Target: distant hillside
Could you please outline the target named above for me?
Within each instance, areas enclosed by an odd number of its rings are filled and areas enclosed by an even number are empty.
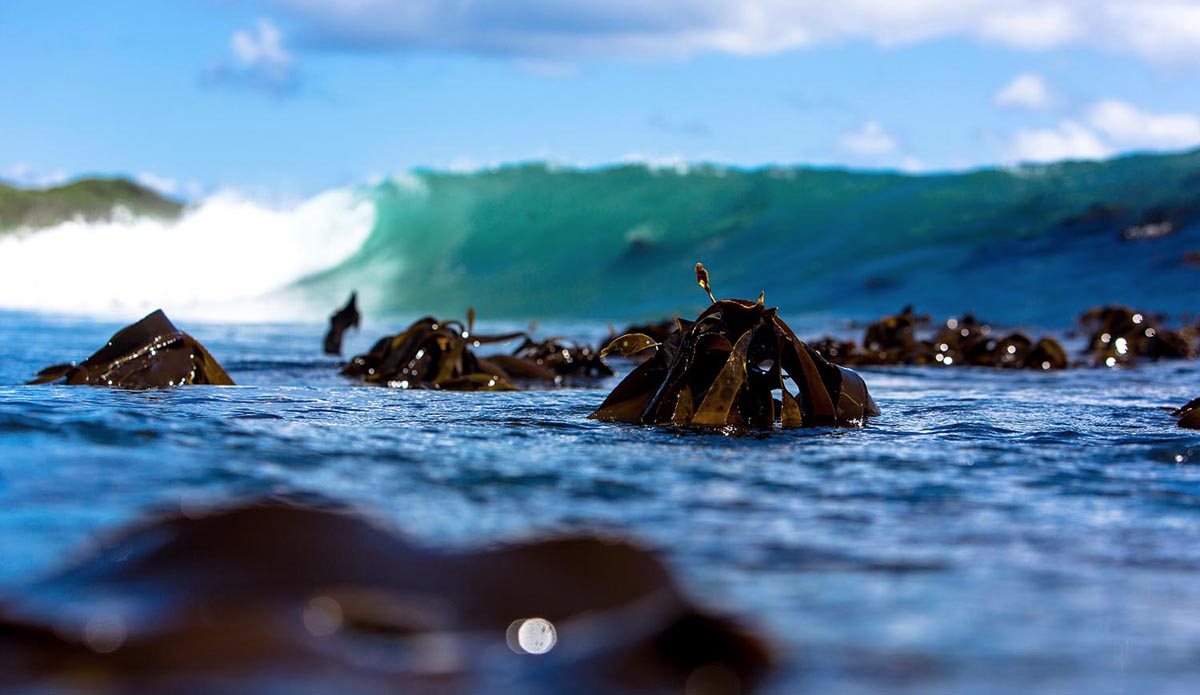
[[[43,189],[25,189],[0,183],[0,234],[22,227],[46,227],[79,217],[89,221],[109,220],[115,207],[123,207],[136,216],[167,218],[177,217],[184,207],[181,203],[165,197],[153,190],[123,178],[84,178],[59,186]]]

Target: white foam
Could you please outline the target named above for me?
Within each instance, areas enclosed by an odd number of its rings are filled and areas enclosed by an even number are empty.
[[[116,210],[111,221],[94,223],[75,220],[42,230],[24,230],[0,238],[0,307],[33,311],[75,313],[126,318],[162,307],[169,315],[226,320],[269,320],[312,319],[311,313],[287,288],[308,275],[336,266],[360,248],[375,224],[375,207],[368,199],[350,190],[333,190],[286,209],[269,208],[230,192],[214,195],[173,222],[143,219]]]

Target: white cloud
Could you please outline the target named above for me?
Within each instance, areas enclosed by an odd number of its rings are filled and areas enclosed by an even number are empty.
[[[1038,110],[1046,107],[1050,101],[1050,95],[1048,87],[1042,77],[1033,73],[1024,73],[1016,77],[995,94],[994,100],[997,105],[1007,107],[1015,107],[1033,110]]]
[[[1011,3],[1011,11],[981,14],[979,22],[979,33],[983,36],[1014,47],[1035,50],[1041,50],[1063,45],[1083,38],[1085,27],[1084,18],[1077,8],[1069,7],[1067,3]],[[1001,6],[1006,3],[994,3]]]
[[[1170,150],[1200,146],[1200,116],[1186,113],[1151,113],[1126,102],[1111,99],[1094,103],[1084,110],[1083,119],[1062,121],[1057,128],[1022,130],[1017,132],[1007,152],[1007,157],[1012,160],[1034,162],[1046,162],[1064,159],[1098,159],[1123,151],[1142,149],[1149,150]]]
[[[826,0],[658,0],[511,0],[506,3],[447,0],[265,0],[297,21],[311,44],[374,50],[437,50],[531,59],[679,57],[701,52],[767,53],[847,40],[862,40],[885,46],[948,38],[964,38],[1029,50],[1082,46],[1134,54],[1153,61],[1200,63],[1200,4],[1187,0],[847,0],[835,4]],[[254,44],[261,47],[264,35],[261,29]]]
[[[1100,159],[1111,155],[1112,151],[1097,134],[1082,124],[1072,121],[1064,121],[1055,129],[1027,130],[1018,131],[1011,146],[1009,155],[1011,159],[1023,162],[1049,162],[1063,160]]]
[[[239,64],[246,69],[261,73],[277,80],[286,78],[294,62],[293,56],[282,45],[282,34],[278,28],[268,20],[260,19],[256,26],[257,31],[244,29],[234,32],[230,41],[230,47]]]
[[[135,177],[138,183],[156,190],[166,195],[174,195],[180,188],[179,184],[175,179],[159,176],[149,172],[142,172]]]
[[[1123,30],[1121,36],[1125,44],[1134,52],[1160,62],[1173,63],[1195,63],[1200,55],[1200,4],[1186,0],[1127,0],[1120,2],[1109,2],[1108,12],[1112,23]]]
[[[285,48],[282,33],[276,24],[261,18],[252,29],[238,29],[232,34],[229,44],[233,62],[223,60],[215,62],[208,67],[207,76],[214,83],[257,88],[281,95],[295,88],[294,55]]]
[[[1116,100],[1106,100],[1093,105],[1088,111],[1088,121],[1092,127],[1116,143],[1127,146],[1157,149],[1171,149],[1189,147],[1200,144],[1200,116],[1183,113],[1154,114],[1144,111],[1128,103]]]
[[[852,154],[867,156],[878,156],[894,152],[899,148],[896,138],[882,127],[879,123],[873,121],[865,124],[859,129],[845,134],[840,138],[841,147]]]
[[[59,170],[43,171],[27,163],[20,162],[0,170],[0,181],[7,181],[20,186],[35,187],[45,187],[54,186],[66,182],[69,178],[65,171]]]

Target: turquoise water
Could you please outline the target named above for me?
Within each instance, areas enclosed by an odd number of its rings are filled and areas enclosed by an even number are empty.
[[[421,172],[359,191],[375,205],[375,224],[358,253],[299,283],[322,313],[357,287],[369,314],[433,312],[457,316],[473,305],[483,317],[529,319],[573,317],[606,320],[650,319],[674,312],[697,313],[705,300],[691,282],[691,267],[700,260],[710,269],[717,295],[753,297],[765,289],[768,301],[791,312],[842,318],[874,318],[909,303],[940,316],[972,311],[993,321],[1068,328],[1075,315],[1098,302],[1122,302],[1171,313],[1194,312],[1200,260],[1186,261],[1188,251],[1200,251],[1200,153],[1131,157],[1104,162],[1074,163],[927,176],[797,168],[743,170],[701,165],[682,170],[630,166],[591,170],[558,169],[542,165],[515,166],[469,174]],[[1124,230],[1157,221],[1168,221],[1174,233],[1155,239],[1123,240]]]
[[[1192,693],[1200,670],[1200,433],[1179,430],[1163,408],[1200,396],[1200,367],[1195,362],[1157,363],[1134,369],[1020,373],[970,369],[862,369],[883,414],[862,430],[819,430],[732,437],[587,421],[614,381],[576,390],[466,394],[400,391],[356,386],[336,376],[336,362],[319,354],[322,326],[315,324],[179,324],[207,346],[241,386],[146,392],[18,385],[47,363],[89,355],[119,324],[5,312],[0,321],[0,594],[19,597],[24,585],[72,558],[101,535],[155,510],[195,508],[241,496],[300,494],[339,499],[429,544],[462,548],[565,529],[615,530],[659,548],[687,591],[701,603],[738,616],[770,637],[785,659],[766,689],[774,693]],[[377,321],[347,339],[348,355],[404,324]],[[608,332],[603,323],[571,321],[545,330],[593,340]]]

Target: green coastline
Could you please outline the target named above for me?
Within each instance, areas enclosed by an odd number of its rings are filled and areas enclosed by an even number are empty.
[[[157,191],[124,178],[89,177],[46,188],[26,188],[0,183],[0,235],[24,228],[44,228],[74,219],[81,219],[91,222],[104,221],[112,218],[116,209],[124,209],[134,216],[163,219],[176,219],[184,209],[183,203],[164,196]]]

